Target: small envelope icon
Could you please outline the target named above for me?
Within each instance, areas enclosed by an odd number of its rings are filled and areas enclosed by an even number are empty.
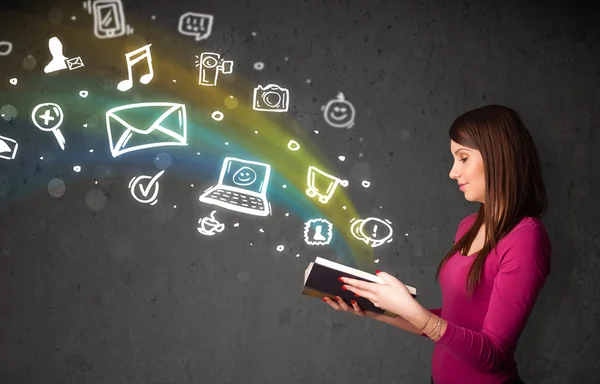
[[[114,108],[106,112],[106,123],[110,148],[113,157],[130,152],[148,148],[164,146],[187,146],[187,126],[185,105],[171,102],[149,102],[126,105]]]
[[[76,58],[67,59],[66,62],[68,66],[69,70],[74,70],[79,68],[84,67],[84,65],[82,59],[79,57],[74,57]]]

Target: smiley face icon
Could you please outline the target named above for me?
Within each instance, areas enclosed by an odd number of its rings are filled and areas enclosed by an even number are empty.
[[[352,104],[345,99],[344,95],[340,92],[335,99],[331,100],[322,108],[325,121],[331,126],[335,128],[351,128],[354,124],[355,114],[355,110]]]
[[[244,166],[234,173],[233,177],[233,181],[236,185],[243,186],[247,186],[252,184],[256,181],[257,175],[255,171],[250,167]]]

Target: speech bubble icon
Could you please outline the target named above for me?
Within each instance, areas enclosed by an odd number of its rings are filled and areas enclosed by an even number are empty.
[[[195,41],[200,41],[208,38],[212,31],[213,19],[213,15],[190,12],[187,12],[180,16],[178,30],[182,35],[195,36]]]

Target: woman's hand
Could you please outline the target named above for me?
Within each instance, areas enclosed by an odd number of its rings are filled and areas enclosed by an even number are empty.
[[[371,311],[367,311],[361,308],[355,300],[351,300],[351,305],[348,305],[342,297],[337,296],[335,300],[327,297],[323,297],[323,300],[331,307],[337,311],[343,311],[358,315],[359,316],[374,318],[374,319],[379,320],[382,315]]]
[[[393,276],[384,272],[378,272],[378,276],[384,281],[384,284],[375,283],[344,277],[339,278],[344,283],[343,288],[369,300],[377,307],[389,311],[405,318],[410,315],[419,307],[418,303],[412,296],[405,285]]]

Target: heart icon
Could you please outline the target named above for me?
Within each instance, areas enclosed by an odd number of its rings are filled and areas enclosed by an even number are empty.
[[[84,90],[81,90],[79,93],[80,97],[85,98],[88,96],[88,91]]]
[[[15,85],[16,85],[18,80],[16,79],[18,78],[11,78],[9,81],[10,84]]]

